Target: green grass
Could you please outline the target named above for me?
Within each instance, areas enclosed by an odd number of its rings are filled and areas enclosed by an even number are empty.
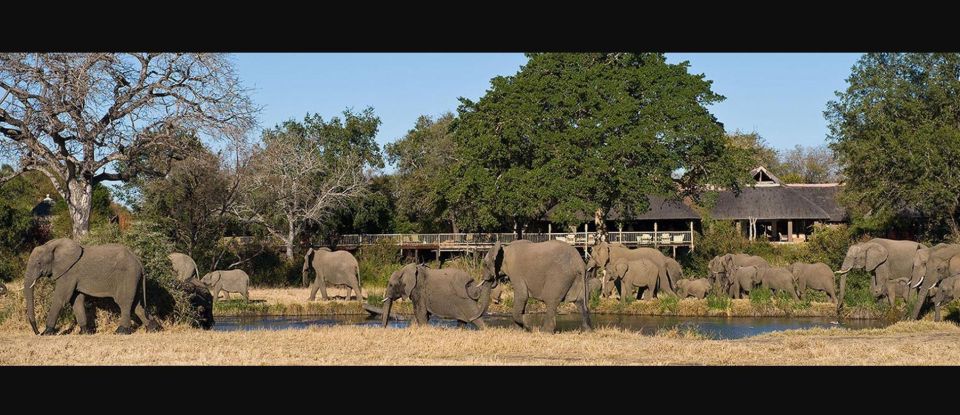
[[[724,295],[720,295],[712,291],[706,298],[707,304],[709,309],[714,310],[725,310],[729,309],[731,304],[731,300],[728,296]]]
[[[749,298],[752,305],[757,306],[767,306],[772,304],[773,294],[768,288],[762,287],[758,287],[751,290],[749,294]]]
[[[679,297],[674,295],[666,295],[659,298],[657,306],[661,313],[665,313],[676,314],[678,310],[679,301]]]

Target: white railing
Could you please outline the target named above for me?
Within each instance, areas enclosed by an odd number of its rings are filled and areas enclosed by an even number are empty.
[[[417,245],[424,245],[455,248],[460,247],[484,247],[492,245],[497,242],[507,244],[517,239],[514,233],[441,233],[439,234],[354,234],[341,236],[338,245],[345,246],[363,246],[386,242],[404,246]],[[620,242],[630,246],[693,246],[693,236],[691,231],[633,231],[629,232],[608,232],[608,242]],[[528,233],[523,235],[522,239],[534,242],[541,242],[553,239],[567,242],[573,245],[581,246],[585,244],[592,245],[595,239],[595,234],[591,232],[587,234],[581,233]]]

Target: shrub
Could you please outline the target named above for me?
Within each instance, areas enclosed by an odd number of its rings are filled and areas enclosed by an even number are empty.
[[[750,291],[749,297],[752,305],[768,305],[772,303],[773,294],[769,288],[763,287],[756,287]]]
[[[713,291],[706,296],[707,304],[709,309],[720,310],[727,310],[730,306],[731,300],[726,294]]]
[[[363,247],[358,254],[358,259],[360,270],[361,282],[361,286],[386,286],[389,276],[395,271],[402,268],[403,264],[400,261],[400,247],[388,241],[382,240],[372,245]]]

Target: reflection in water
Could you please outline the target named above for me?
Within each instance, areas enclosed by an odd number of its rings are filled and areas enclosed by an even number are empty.
[[[792,318],[698,317],[642,316],[622,315],[591,315],[594,328],[607,327],[616,327],[651,335],[660,330],[675,328],[684,329],[691,328],[715,339],[736,339],[774,331],[820,327],[842,327],[856,329],[882,327],[886,325],[882,320],[848,320],[838,323],[829,318],[810,318],[798,317]],[[315,326],[352,325],[377,327],[381,324],[378,319],[362,315],[322,315],[318,316],[283,317],[275,316],[253,317],[218,317],[213,329],[219,331],[299,329]],[[558,315],[558,330],[563,331],[579,331],[580,320],[579,315]],[[489,327],[515,327],[511,317],[507,315],[489,315],[483,318]],[[458,327],[458,321],[432,318],[430,324],[435,326]],[[409,320],[398,321],[391,319],[389,327],[402,328],[409,326]],[[534,314],[529,317],[531,323],[537,325],[542,322],[542,315]],[[475,329],[471,324],[466,329]]]

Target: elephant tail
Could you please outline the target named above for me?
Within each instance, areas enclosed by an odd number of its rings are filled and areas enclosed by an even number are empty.
[[[362,289],[361,282],[359,265],[358,262],[356,266],[355,264],[355,275],[357,279],[357,286]],[[357,297],[358,295],[358,298],[362,299],[362,293],[358,291]]]

